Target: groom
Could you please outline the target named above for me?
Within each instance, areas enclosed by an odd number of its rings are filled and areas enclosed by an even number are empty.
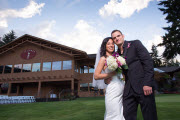
[[[120,30],[113,30],[111,34],[111,36],[114,42],[118,47],[118,53],[126,58],[126,62],[128,66],[128,70],[123,70],[123,71],[125,75],[125,85],[123,97],[123,109],[124,109],[123,113],[126,120],[136,120],[137,116],[137,112],[138,104],[140,104],[140,105],[144,120],[157,120],[157,114],[156,110],[155,99],[153,90],[154,84],[154,78],[153,62],[147,50],[142,44],[139,40],[130,41],[126,41],[124,40],[124,36]]]

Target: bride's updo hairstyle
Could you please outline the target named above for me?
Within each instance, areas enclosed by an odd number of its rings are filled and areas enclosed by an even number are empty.
[[[109,40],[113,38],[109,37],[106,37],[103,41],[100,48],[100,56],[103,57],[101,56],[107,57],[106,54],[106,45]],[[113,52],[114,52],[114,51],[113,50]]]

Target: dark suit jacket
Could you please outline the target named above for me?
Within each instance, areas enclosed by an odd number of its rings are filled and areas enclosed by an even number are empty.
[[[123,71],[125,75],[125,83],[124,94],[125,96],[128,95],[130,88],[131,87],[132,87],[134,91],[138,94],[142,94],[143,92],[143,86],[149,86],[154,87],[154,72],[153,61],[149,53],[145,47],[142,44],[139,40],[135,40],[133,41],[125,41],[123,47],[124,51],[123,52],[123,56],[126,57],[126,62],[128,66],[128,70],[123,70]],[[130,44],[130,46],[128,49],[128,44]],[[120,51],[118,48],[118,52],[120,53]]]

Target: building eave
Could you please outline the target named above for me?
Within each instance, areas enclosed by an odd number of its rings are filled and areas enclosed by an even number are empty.
[[[5,54],[3,53],[7,52],[24,43],[27,42],[38,45],[42,47],[44,47],[60,52],[74,57],[75,59],[88,58],[87,52],[83,51],[73,48],[63,45],[50,41],[40,38],[30,35],[26,34],[9,43],[1,47],[0,48],[0,55]]]

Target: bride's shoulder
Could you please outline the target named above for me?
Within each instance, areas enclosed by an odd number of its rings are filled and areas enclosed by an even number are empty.
[[[104,63],[106,60],[107,59],[103,56],[100,58],[100,62]]]
[[[100,60],[105,61],[106,59],[103,55],[100,59]]]

